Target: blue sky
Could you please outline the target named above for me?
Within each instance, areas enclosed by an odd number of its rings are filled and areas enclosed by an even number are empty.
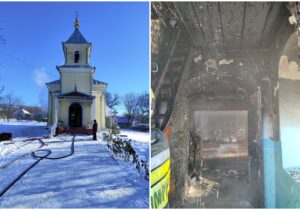
[[[67,40],[74,31],[75,14],[79,11],[80,30],[86,39],[93,44],[91,59],[91,65],[96,66],[95,79],[109,83],[108,91],[122,95],[128,92],[138,92],[148,91],[149,83],[148,69],[149,65],[149,8],[147,2],[80,2],[76,3],[58,2],[33,2],[29,3],[11,2],[0,2],[0,32],[6,40],[6,44],[0,47],[0,84],[5,86],[7,92],[11,91],[22,99],[25,105],[39,105],[41,100],[47,101],[47,90],[44,82],[60,78],[55,66],[63,64],[64,58],[61,43]],[[29,65],[17,61],[14,57],[21,60]]]

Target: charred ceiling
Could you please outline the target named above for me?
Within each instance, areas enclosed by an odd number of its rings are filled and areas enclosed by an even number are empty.
[[[253,78],[254,83],[251,85],[263,86],[268,85],[275,86],[274,82],[277,78],[276,73],[278,66],[281,52],[284,44],[290,35],[295,29],[290,20],[295,5],[284,2],[156,2],[152,4],[152,28],[151,32],[152,80],[151,85],[158,103],[162,100],[167,101],[168,107],[167,111],[164,116],[160,114],[152,118],[164,118],[165,126],[172,111],[171,111],[177,93],[180,82],[188,83],[182,80],[183,71],[188,71],[188,78],[191,79],[195,77],[208,77],[214,79],[225,77],[233,81],[237,79],[243,83],[243,79]],[[188,70],[185,68],[191,66]]]
[[[277,33],[283,21],[290,16],[290,12],[288,8],[288,3],[276,2],[188,2],[181,2],[169,3],[157,3],[153,4],[152,9],[153,12],[152,19],[163,19],[166,24],[181,24],[194,47],[200,50],[204,50],[209,54],[220,54],[226,51],[246,50],[269,49],[275,38],[274,34]]]

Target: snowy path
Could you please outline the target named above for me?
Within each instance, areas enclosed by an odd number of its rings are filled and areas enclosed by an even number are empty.
[[[0,198],[0,208],[148,208],[149,204],[149,182],[138,176],[136,169],[132,166],[128,166],[121,164],[114,160],[109,152],[104,147],[101,141],[91,141],[91,136],[77,136],[75,139],[75,151],[74,155],[64,159],[54,160],[43,160],[33,168]],[[44,140],[49,145],[43,148],[52,150],[51,157],[63,156],[70,153],[70,148],[72,136],[65,136]],[[13,179],[19,172],[23,170],[35,161],[31,156],[28,156],[17,163],[13,164],[12,169],[8,170],[0,171],[0,191],[9,183],[9,178]]]

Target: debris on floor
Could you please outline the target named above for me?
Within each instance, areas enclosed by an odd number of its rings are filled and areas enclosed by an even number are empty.
[[[229,176],[234,176],[238,177],[239,176],[239,172],[236,170],[228,170],[227,173]]]
[[[187,197],[204,197],[208,195],[209,193],[213,192],[214,188],[216,191],[217,186],[219,185],[218,183],[203,177],[199,176],[198,179],[195,177],[191,178],[188,178],[190,187],[187,187],[186,194]]]

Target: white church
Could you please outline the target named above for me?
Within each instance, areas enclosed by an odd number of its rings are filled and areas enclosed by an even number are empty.
[[[96,68],[90,65],[90,60],[92,44],[86,40],[79,30],[80,26],[78,18],[77,16],[74,24],[75,30],[68,40],[62,44],[65,60],[64,64],[56,67],[61,79],[46,83],[48,90],[48,125],[51,126],[67,129],[81,129],[92,128],[93,120],[96,119],[98,123],[98,130],[105,128],[105,116],[106,110],[105,91],[108,84],[94,79],[94,75]]]

